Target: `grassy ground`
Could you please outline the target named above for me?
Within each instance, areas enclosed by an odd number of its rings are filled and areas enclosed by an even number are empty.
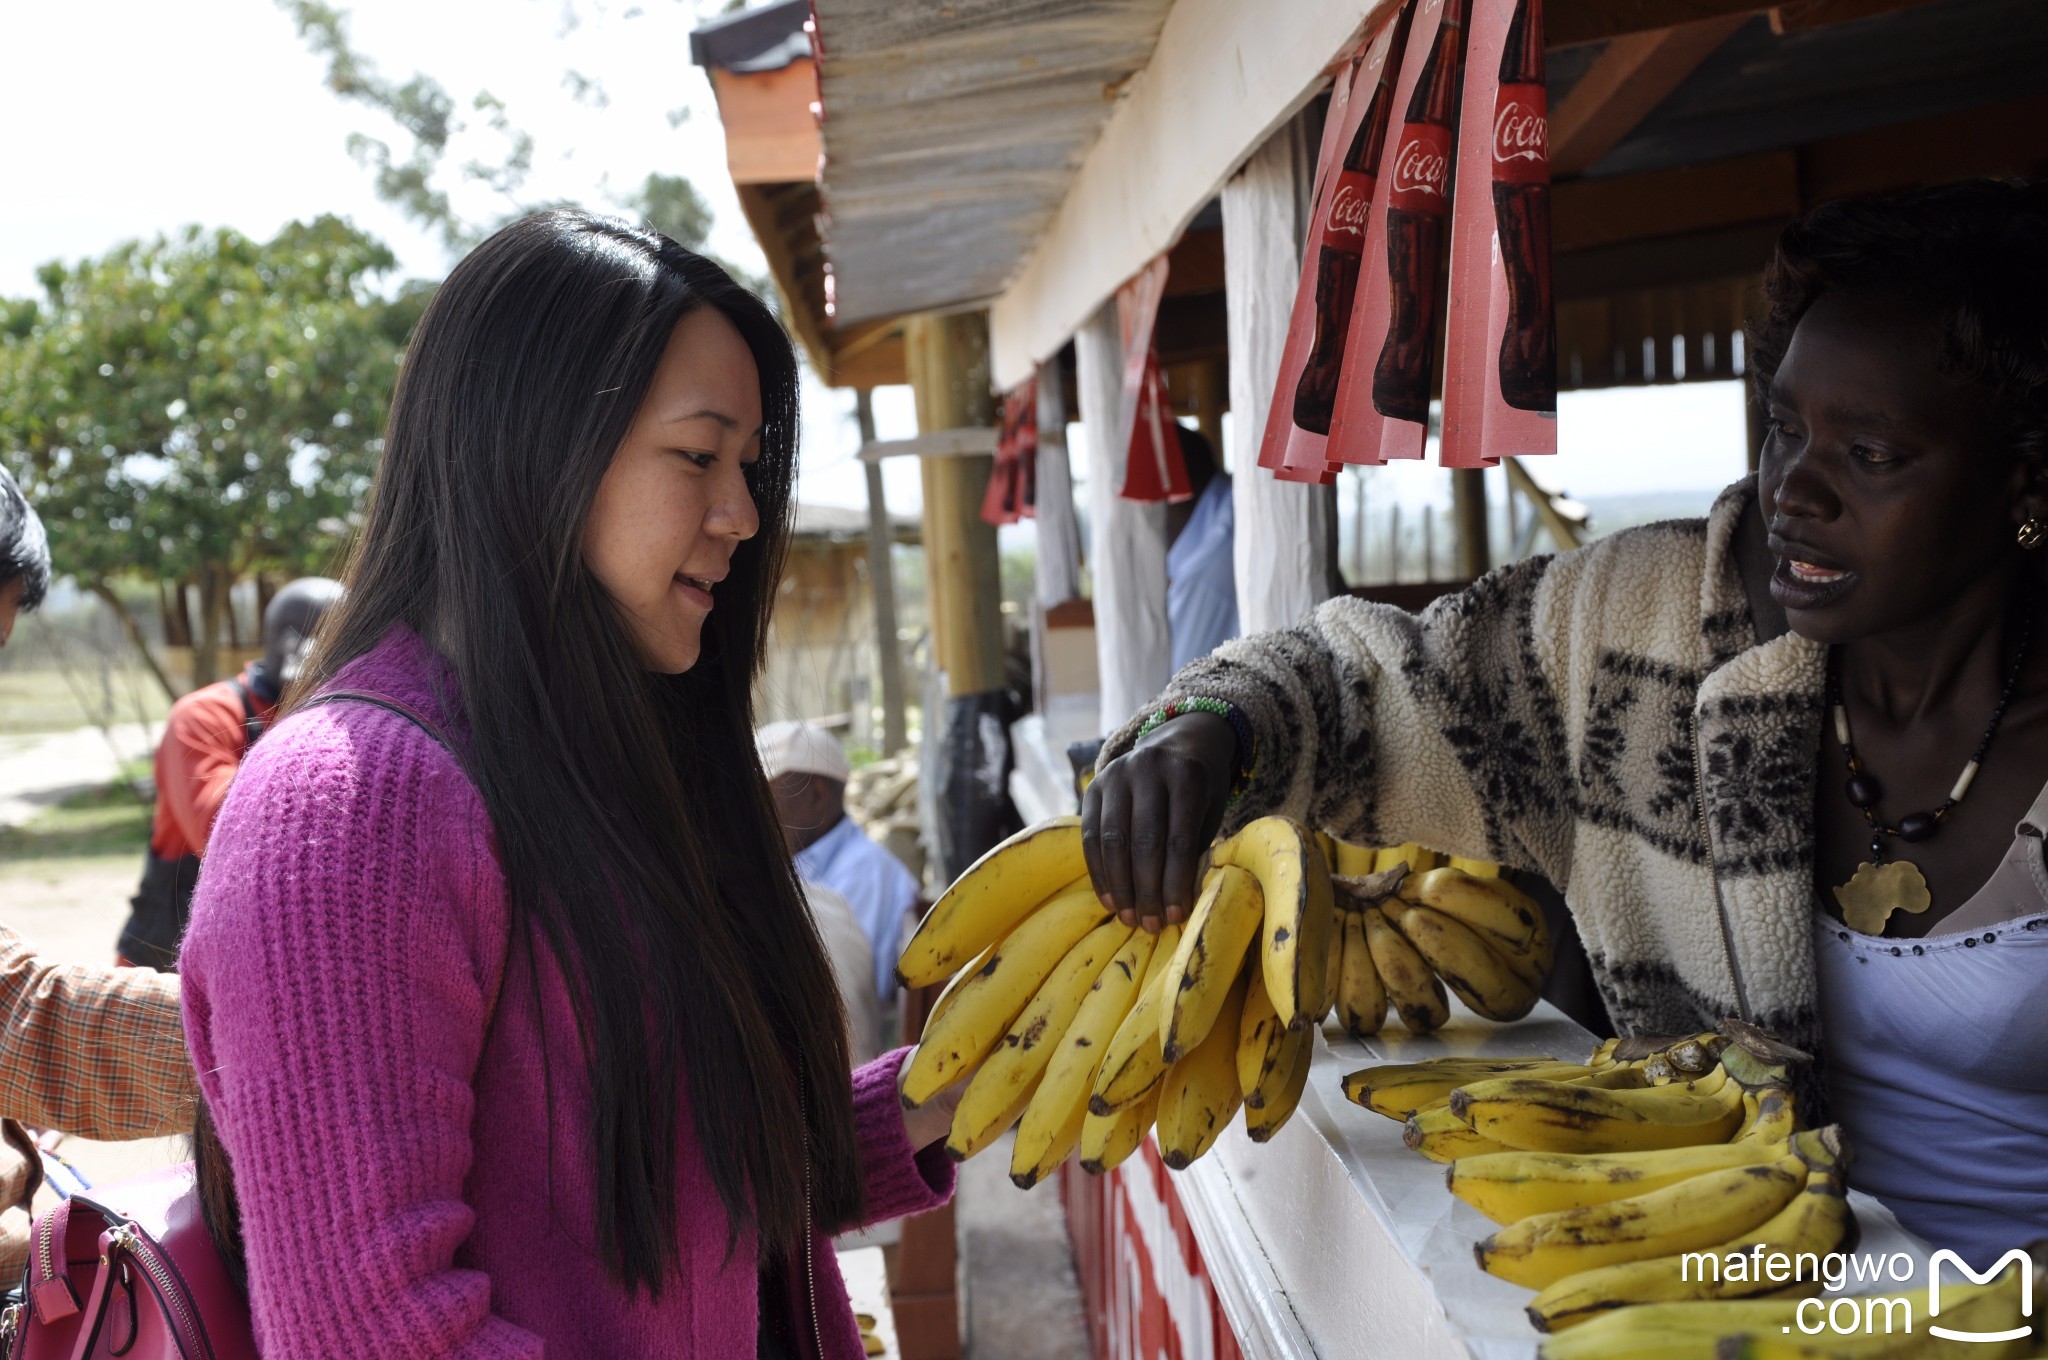
[[[162,721],[170,703],[156,684],[136,668],[133,675],[115,671],[104,684],[98,675],[75,677],[76,687],[60,669],[0,669],[0,735],[67,731],[91,725],[109,716],[114,723]]]
[[[153,804],[137,796],[131,783],[119,782],[71,796],[21,826],[0,828],[0,861],[13,862],[122,855],[137,858],[147,844]],[[148,762],[136,762],[123,772],[127,780],[140,780],[149,774]]]

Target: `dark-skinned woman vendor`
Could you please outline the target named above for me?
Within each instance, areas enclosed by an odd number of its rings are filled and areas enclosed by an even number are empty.
[[[1097,888],[1128,920],[1173,921],[1192,905],[1197,855],[1216,831],[1281,811],[1361,844],[1419,843],[1540,873],[1564,892],[1606,1008],[1622,1034],[1687,1034],[1737,1014],[1823,1056],[1826,1100],[1858,1146],[1852,1181],[1882,1199],[1909,1229],[1986,1267],[2002,1251],[2048,1234],[2048,628],[2042,545],[2048,538],[2048,190],[1985,182],[1821,207],[1785,231],[1766,275],[1767,313],[1749,337],[1749,373],[1768,419],[1760,473],[1725,490],[1706,517],[1624,531],[1579,551],[1504,567],[1418,615],[1344,598],[1325,603],[1295,628],[1237,640],[1181,670],[1160,699],[1110,738],[1084,805],[1084,843]]]

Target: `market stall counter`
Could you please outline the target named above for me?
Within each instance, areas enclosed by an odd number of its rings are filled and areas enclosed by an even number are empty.
[[[1084,1292],[1096,1330],[1096,1360],[1166,1357],[1176,1360],[1348,1360],[1352,1357],[1399,1357],[1403,1360],[1533,1360],[1541,1339],[1524,1312],[1532,1291],[1484,1273],[1474,1263],[1473,1245],[1498,1226],[1446,1191],[1444,1169],[1404,1146],[1401,1125],[1345,1100],[1341,1079],[1364,1066],[1447,1057],[1583,1057],[1599,1041],[1547,1003],[1514,1024],[1493,1024],[1454,1002],[1451,1023],[1428,1035],[1411,1035],[1396,1024],[1362,1042],[1331,1022],[1322,1028],[1308,1085],[1297,1113],[1268,1144],[1254,1144],[1235,1122],[1209,1154],[1182,1172],[1167,1171],[1150,1142],[1119,1169],[1097,1179],[1068,1164],[1064,1189]],[[1860,1257],[1906,1253],[1923,1280],[1929,1252],[1876,1201],[1853,1190],[1849,1197],[1861,1230]]]

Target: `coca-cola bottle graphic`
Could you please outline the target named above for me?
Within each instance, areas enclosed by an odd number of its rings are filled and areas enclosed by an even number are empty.
[[[1492,191],[1501,262],[1507,284],[1508,312],[1499,354],[1499,386],[1507,405],[1528,411],[1556,411],[1555,322],[1550,272],[1551,254],[1543,0],[1519,0],[1503,52],[1492,134]]]
[[[1447,219],[1452,123],[1458,104],[1467,0],[1444,0],[1441,20],[1424,67],[1415,86],[1388,167],[1387,247],[1390,290],[1389,329],[1374,371],[1372,391],[1374,407],[1386,417],[1422,423],[1427,422],[1440,273]]]
[[[1390,118],[1395,60],[1406,35],[1408,10],[1402,11],[1366,113],[1359,122],[1336,179],[1325,196],[1326,207],[1318,238],[1314,335],[1311,351],[1298,383],[1293,404],[1293,423],[1302,430],[1326,436],[1330,429],[1377,176],[1375,168]]]

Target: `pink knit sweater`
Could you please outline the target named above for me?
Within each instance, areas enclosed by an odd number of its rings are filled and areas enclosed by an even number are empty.
[[[289,717],[250,752],[214,830],[181,960],[187,1037],[241,1196],[256,1336],[265,1355],[311,1360],[321,1357],[744,1357],[754,1355],[758,1322],[757,1245],[750,1237],[725,1255],[726,1220],[685,1108],[679,1178],[685,1227],[678,1270],[655,1300],[614,1286],[596,1255],[586,1087],[566,985],[544,948],[535,971],[509,956],[506,894],[481,799],[448,753],[407,719],[363,703],[336,703]],[[954,1174],[939,1146],[915,1155],[904,1134],[895,1088],[900,1050],[854,1073],[854,1101],[871,1222],[926,1210],[950,1196]],[[436,692],[453,690],[445,662],[403,628],[338,675],[335,686],[393,698],[460,733]],[[811,1253],[825,1360],[854,1360],[864,1354],[829,1240],[821,1231]],[[789,1333],[809,1335],[807,1315]]]

